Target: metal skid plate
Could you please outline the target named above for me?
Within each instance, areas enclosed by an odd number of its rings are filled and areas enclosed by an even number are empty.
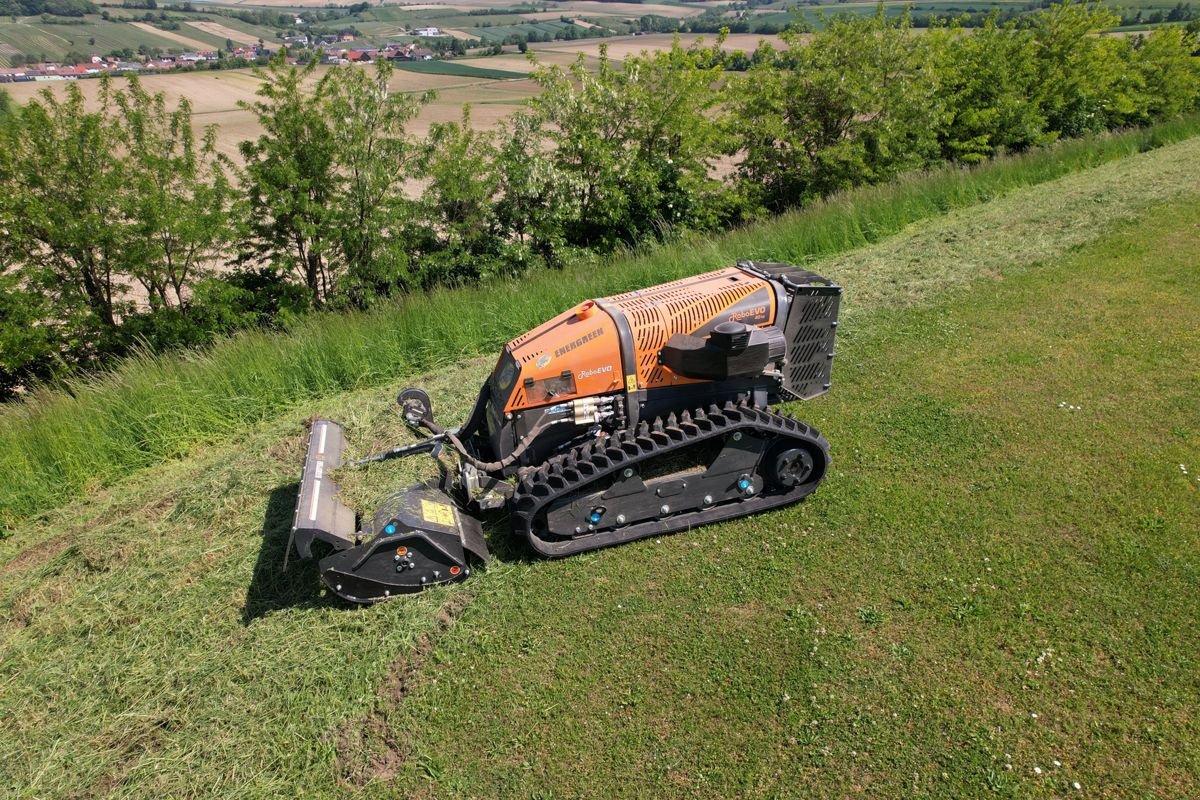
[[[413,592],[442,583],[462,581],[470,575],[469,555],[486,562],[488,553],[480,522],[459,509],[448,495],[436,487],[417,486],[395,494],[382,505],[363,534],[368,539],[356,547],[328,556],[319,563],[322,579],[337,595],[352,602],[374,603],[398,594]]]
[[[342,426],[330,420],[318,418],[312,422],[291,534],[291,544],[302,558],[312,558],[311,547],[314,540],[321,540],[340,550],[352,547],[357,543],[355,517],[353,510],[341,503],[338,497],[338,488],[330,473],[342,465],[345,446],[345,432]]]

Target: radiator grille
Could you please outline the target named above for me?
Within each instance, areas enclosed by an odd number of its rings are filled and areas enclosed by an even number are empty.
[[[837,317],[840,303],[840,295],[822,287],[797,290],[793,296],[784,333],[788,346],[783,389],[788,399],[810,399],[826,392],[830,387]]]
[[[607,301],[623,311],[630,325],[636,351],[639,355],[638,367],[639,377],[643,382],[652,384],[663,379],[662,371],[657,365],[657,354],[673,333],[693,333],[715,319],[722,311],[763,288],[763,283],[735,268],[719,270],[641,290],[610,297]]]

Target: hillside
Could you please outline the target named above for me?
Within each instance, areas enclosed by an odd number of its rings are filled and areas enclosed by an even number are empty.
[[[911,224],[871,245],[810,260],[812,267],[847,286],[833,392],[816,402],[787,407],[829,436],[836,464],[827,484],[801,507],[558,562],[536,561],[497,524],[489,533],[497,561],[464,584],[367,609],[349,609],[320,595],[312,565],[282,565],[308,415],[323,412],[346,422],[358,453],[404,437],[390,402],[396,388],[420,381],[448,420],[460,415],[490,365],[486,356],[374,388],[301,401],[282,413],[22,523],[0,545],[0,784],[16,797],[123,796],[491,797],[495,796],[728,797],[818,796],[1182,797],[1200,793],[1197,564],[1199,522],[1200,280],[1194,257],[1200,229],[1199,138],[1191,138]],[[354,476],[346,490],[360,504],[430,467],[420,460]],[[744,246],[771,257],[766,230],[757,247],[743,232],[696,249],[695,260]]]

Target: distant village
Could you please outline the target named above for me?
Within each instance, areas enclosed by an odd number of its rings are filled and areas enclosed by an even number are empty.
[[[221,60],[221,54],[214,50],[148,57],[143,60],[131,60],[108,56],[91,55],[89,63],[72,65],[45,63],[0,69],[0,83],[67,80],[119,73],[158,73],[179,70],[213,67]],[[371,63],[379,60],[398,61],[426,61],[434,59],[434,51],[414,43],[390,43],[380,48],[346,49],[337,46],[355,40],[351,34],[328,34],[310,38],[306,35],[284,37],[283,44],[288,51],[321,50],[324,64]],[[264,46],[236,47],[223,56],[248,62],[262,61],[276,55],[280,50]],[[413,32],[419,36],[439,36],[438,28],[423,28]],[[296,63],[305,59],[288,56],[289,63]]]

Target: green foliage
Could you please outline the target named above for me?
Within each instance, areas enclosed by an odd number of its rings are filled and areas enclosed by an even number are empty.
[[[135,245],[129,227],[115,221],[110,209],[125,190],[125,169],[115,150],[123,134],[114,110],[112,85],[106,80],[100,94],[101,111],[88,113],[78,86],[69,85],[61,101],[48,90],[24,106],[13,124],[7,126],[3,149],[9,153],[0,176],[0,227],[8,233],[0,243],[5,259],[14,265],[25,289],[44,297],[55,310],[60,333],[75,363],[87,366],[114,345],[118,317],[133,309],[126,297],[131,278],[124,270],[127,250]]]
[[[456,284],[473,283],[505,273],[510,262],[508,238],[502,230],[495,200],[501,181],[493,135],[471,128],[469,110],[464,110],[462,122],[434,123],[422,148],[420,176],[429,181],[423,195],[422,214],[427,238],[423,245],[422,269],[426,287],[439,283]]]
[[[17,275],[0,275],[0,400],[10,400],[23,387],[48,380],[60,373],[62,366],[58,356],[58,346],[55,327],[42,322],[51,317],[45,295],[25,289]]]
[[[315,60],[302,68],[289,67],[281,57],[254,72],[262,81],[257,93],[262,99],[242,106],[254,112],[265,131],[257,140],[241,142],[241,152],[245,161],[244,184],[250,212],[249,236],[247,243],[252,254],[296,274],[309,291],[314,305],[320,306],[333,290],[332,257],[337,230],[333,217],[335,159],[333,138],[319,97],[302,89],[302,83],[310,79],[316,68]]]
[[[1200,45],[1200,23],[1194,31],[1176,26],[1159,27],[1151,32],[1134,52],[1134,61],[1140,76],[1137,108],[1130,120],[1144,124],[1151,120],[1173,117],[1197,107],[1198,103],[1197,87],[1200,83],[1200,58],[1195,54]]]
[[[935,28],[926,36],[912,36],[907,15],[888,20],[882,5],[873,16],[837,15],[808,40],[793,31],[784,35],[788,50],[772,57],[757,53],[753,69],[732,87],[730,105],[738,142],[733,154],[743,156],[737,172],[748,195],[774,212],[848,186],[885,180],[900,171],[930,166],[944,159],[973,164],[1004,151],[1019,151],[1060,138],[1167,118],[1195,108],[1200,94],[1196,60],[1189,56],[1196,39],[1179,28],[1162,29],[1145,42],[1096,35],[1118,22],[1115,15],[1099,7],[1066,1],[1016,21],[999,25],[997,13],[984,20],[977,31],[965,32],[957,27]]]
[[[807,42],[799,33],[784,34],[788,47],[778,63],[762,62],[735,85],[731,92],[739,150],[745,154],[739,169],[741,178],[767,208],[776,211],[847,187],[883,181],[902,170],[927,165],[937,152],[937,135],[945,113],[929,63],[931,46],[924,38],[913,36],[906,16],[890,22],[881,9],[873,17],[838,16]]]
[[[0,15],[7,16],[33,16],[45,14],[67,17],[82,17],[87,14],[99,13],[96,5],[88,0],[0,0]]]
[[[782,53],[764,44],[751,55],[696,44],[614,60],[535,67],[531,75],[543,90],[492,134],[474,131],[469,120],[434,125],[423,142],[406,131],[424,99],[387,89],[390,66],[334,68],[319,76],[314,63],[295,68],[278,59],[261,70],[258,100],[244,105],[258,116],[264,134],[240,147],[246,166],[237,174],[215,154],[213,132],[194,135],[188,103],[172,111],[134,82],[117,92],[106,82],[98,111],[84,108],[74,86],[57,100],[45,96],[16,117],[0,167],[0,219],[8,233],[0,251],[21,277],[15,290],[37,297],[28,307],[53,310],[41,323],[57,349],[55,359],[43,360],[27,342],[9,352],[28,354],[28,375],[104,365],[136,343],[151,348],[201,344],[241,324],[277,324],[248,308],[241,292],[215,287],[217,266],[264,271],[304,289],[309,308],[365,309],[386,297],[441,286],[482,282],[685,234],[722,229],[946,161],[965,165],[1083,133],[1151,123],[1195,109],[1200,96],[1196,32],[1170,26],[1133,39],[1097,36],[1115,17],[1096,7],[1066,2],[1001,25],[1002,14],[963,20],[980,28],[970,36],[954,25],[914,36],[907,13],[889,19],[884,12],[836,16],[808,40],[789,32]],[[480,75],[477,67],[431,60],[403,66],[412,70]],[[292,25],[287,13],[230,11],[230,15]],[[10,375],[22,371],[10,355]]]
[[[530,75],[544,90],[531,101],[536,120],[544,126],[556,170],[567,178],[573,212],[565,221],[564,239],[572,244],[609,249],[619,244],[636,242],[672,227],[709,228],[718,225],[721,184],[710,176],[711,166],[723,148],[722,125],[714,112],[721,97],[711,88],[721,77],[720,66],[701,66],[712,62],[704,50],[682,48],[677,39],[669,50],[627,58],[621,65],[614,65],[602,44],[598,68],[593,71],[581,56],[567,71],[557,66],[541,66]]]
[[[402,194],[402,180],[412,169],[413,148],[403,129],[416,114],[422,100],[389,91],[390,64],[378,61],[373,75],[354,67],[333,68],[309,92],[305,89],[316,68],[316,60],[301,68],[291,67],[281,57],[255,73],[264,81],[257,92],[262,99],[244,106],[255,113],[265,131],[256,141],[243,143],[245,185],[252,217],[249,253],[299,277],[309,291],[315,308],[334,300],[365,308],[372,297],[409,287],[411,281],[409,257],[403,234],[412,204]]]
[[[1120,39],[1095,35],[1120,21],[1117,15],[1101,7],[1065,1],[1051,6],[1033,18],[1032,37],[1038,51],[1037,101],[1047,120],[1048,131],[1053,134],[1071,136],[1121,125],[1135,112],[1131,91],[1135,73],[1130,68],[1129,45]]]
[[[517,112],[504,122],[501,129],[497,169],[499,182],[496,212],[498,220],[520,249],[515,251],[519,254],[526,252],[546,266],[561,267],[568,247],[565,237],[567,222],[579,214],[569,177],[544,147],[542,127],[537,118],[525,112]]]
[[[1017,33],[1013,25],[999,26],[994,15],[979,29],[970,32],[954,29],[933,30],[929,34],[935,68],[940,76],[940,93],[944,100],[945,116],[940,138],[941,151],[944,158],[976,164],[1002,150],[1021,151],[1047,140],[1046,119],[1039,104],[1031,101],[1038,91],[1037,46],[1031,37]]]
[[[79,368],[94,367],[127,348],[131,339],[121,323],[138,315],[131,290],[138,286],[152,310],[175,308],[181,320],[187,317],[187,294],[233,237],[227,222],[232,195],[214,150],[211,129],[199,147],[194,139],[191,110],[187,102],[168,112],[162,94],[149,95],[135,78],[118,89],[104,77],[97,111],[88,111],[77,85],[68,86],[62,100],[47,90],[24,107],[5,128],[3,150],[7,155],[0,167],[0,225],[7,234],[0,250],[34,313],[64,363]],[[7,368],[30,377],[45,373],[47,360],[31,352],[28,369]]]
[[[124,183],[120,208],[121,216],[130,221],[130,245],[122,254],[121,272],[133,276],[145,291],[151,311],[173,307],[185,312],[189,303],[186,292],[196,280],[212,276],[212,265],[223,259],[236,234],[229,215],[236,199],[226,176],[226,169],[215,150],[216,130],[209,126],[199,144],[195,140],[190,102],[184,98],[175,111],[168,111],[162,93],[150,95],[135,77],[129,79],[128,88],[115,94],[115,103],[121,119]]]

